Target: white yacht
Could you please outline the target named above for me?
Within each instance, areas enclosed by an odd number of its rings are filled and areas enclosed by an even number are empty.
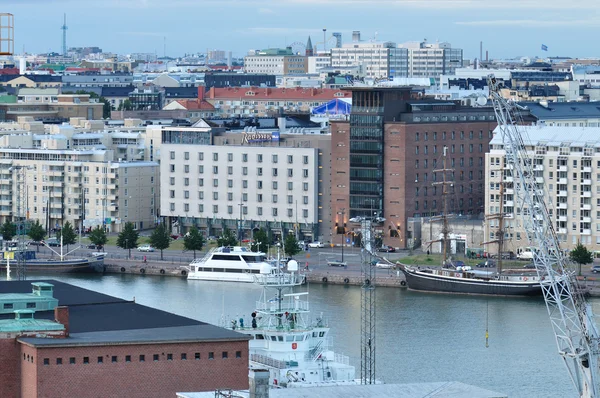
[[[275,266],[267,262],[265,253],[259,252],[253,252],[244,247],[234,246],[236,247],[222,247],[214,248],[207,253],[203,258],[194,260],[187,266],[182,266],[187,272],[187,280],[194,280],[225,281],[240,282],[254,282],[254,276],[259,274],[262,267],[274,268]]]
[[[308,321],[309,307],[308,292],[294,292],[293,288],[305,283],[305,276],[297,273],[298,263],[292,259],[287,265],[289,273],[276,269],[264,267],[259,274],[253,276],[257,284],[263,287],[260,300],[256,302],[254,311],[246,318],[223,320],[224,326],[250,336],[249,347],[251,368],[269,369],[270,375],[270,382],[273,387],[303,387],[342,384],[360,384],[355,378],[355,367],[350,365],[348,356],[334,353],[331,349],[330,329],[321,316],[313,322]]]

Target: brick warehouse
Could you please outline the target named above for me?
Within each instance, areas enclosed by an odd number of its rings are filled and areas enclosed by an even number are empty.
[[[174,396],[177,391],[210,391],[220,388],[248,389],[248,338],[244,335],[218,327],[56,281],[49,281],[54,288],[54,296],[61,306],[54,310],[42,309],[35,312],[35,319],[14,319],[16,314],[6,311],[0,312],[0,371],[4,378],[0,385],[0,397],[159,397]],[[8,306],[16,308],[15,296],[23,296],[31,288],[32,282],[0,282],[0,310]],[[33,314],[33,310],[15,310],[22,318]],[[33,299],[28,299],[27,308],[42,306]]]
[[[441,189],[442,174],[433,170],[442,169],[443,147],[447,146],[447,169],[453,169],[446,174],[448,181],[453,181],[453,186],[447,186],[447,208],[449,213],[479,215],[483,213],[484,191],[484,161],[496,122],[492,107],[462,107],[459,102],[411,99],[411,88],[352,87],[352,109],[349,121],[336,121],[331,123],[332,144],[331,171],[332,242],[341,242],[340,234],[357,232],[361,225],[349,223],[349,217],[376,215],[385,217],[386,221],[375,229],[376,236],[381,236],[383,244],[404,249],[411,248],[412,240],[411,232],[406,229],[408,218],[440,215],[443,208]]]

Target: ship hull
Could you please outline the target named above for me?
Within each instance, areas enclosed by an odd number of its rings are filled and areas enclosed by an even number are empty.
[[[105,271],[104,258],[83,258],[81,259],[74,259],[61,261],[59,260],[47,260],[41,259],[29,260],[25,260],[25,266],[26,272],[41,273],[49,272],[56,273],[102,273]],[[18,264],[16,260],[10,262],[11,272],[16,272]],[[5,260],[0,266],[0,269],[5,270],[7,269]]]
[[[431,292],[463,294],[486,295],[511,296],[542,296],[542,289],[539,281],[525,282],[521,282],[501,281],[493,279],[479,279],[471,278],[442,276],[431,273],[420,272],[403,267],[401,269],[405,275],[408,288],[412,290]]]

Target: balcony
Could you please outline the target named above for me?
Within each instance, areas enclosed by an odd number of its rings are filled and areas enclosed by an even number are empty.
[[[560,202],[562,203],[558,203],[557,206],[558,209],[567,209],[567,203],[565,202]]]
[[[7,188],[3,188],[1,189],[0,190],[0,195],[7,195],[12,196],[13,192],[12,193],[12,189]]]
[[[566,185],[568,183],[567,178],[559,178],[557,182],[558,182],[558,184],[562,185]]]
[[[567,216],[558,216],[558,221],[563,222],[567,222]]]
[[[591,185],[592,183],[591,179],[585,179],[581,181],[581,184],[584,185]]]
[[[542,184],[545,182],[545,179],[542,177],[536,177],[535,181],[537,182],[535,183]]]
[[[514,207],[514,201],[505,201],[504,204],[504,206],[509,207]]]
[[[591,191],[584,191],[581,195],[582,197],[587,198],[591,198]]]
[[[562,191],[558,191],[557,196],[560,197],[567,197],[567,191],[565,190],[560,190]]]
[[[557,233],[559,234],[566,235],[567,233],[567,229],[565,228],[558,228]]]
[[[561,172],[567,172],[568,170],[566,165],[564,166],[558,166],[558,171]]]
[[[591,217],[581,217],[581,222],[587,223],[591,223]]]
[[[513,177],[512,176],[508,176],[504,178],[504,182],[506,182],[513,183],[514,181]]]
[[[514,189],[512,188],[506,188],[504,191],[505,194],[513,195],[514,193]]]
[[[581,235],[591,235],[591,229],[584,229],[582,230],[581,231]]]
[[[591,210],[591,204],[583,204],[581,208],[583,210]]]
[[[590,173],[592,172],[592,168],[588,166],[584,167],[580,170],[585,173]]]
[[[534,170],[538,171],[542,171],[544,170],[544,166],[542,165],[535,165],[534,168]]]
[[[63,194],[62,190],[50,190],[50,196],[53,197],[62,197],[63,195]]]

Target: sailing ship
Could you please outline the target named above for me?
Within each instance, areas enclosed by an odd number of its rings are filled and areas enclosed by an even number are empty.
[[[294,292],[294,288],[305,283],[305,276],[298,273],[298,264],[294,259],[287,263],[287,273],[279,268],[272,268],[268,264],[261,267],[260,273],[253,276],[255,283],[262,287],[262,293],[249,320],[242,318],[230,320],[223,320],[224,326],[250,336],[249,347],[251,368],[267,369],[270,374],[270,384],[274,387],[302,387],[326,385],[355,384],[359,383],[355,378],[355,367],[349,364],[349,357],[331,351],[331,342],[330,329],[321,315],[313,323],[308,320],[309,311],[308,292]]]
[[[467,266],[456,266],[448,257],[448,246],[450,230],[448,224],[448,218],[446,200],[447,191],[446,186],[452,183],[446,180],[446,173],[453,170],[446,168],[446,159],[447,147],[444,147],[443,156],[443,168],[433,172],[441,172],[443,176],[442,181],[436,184],[442,185],[443,212],[439,218],[442,222],[441,240],[443,253],[443,262],[442,267],[427,267],[411,266],[399,263],[400,270],[405,274],[407,287],[412,290],[434,292],[489,295],[516,296],[541,296],[545,277],[538,275],[535,269],[526,269],[502,270],[502,253],[504,237],[503,213],[492,215],[488,219],[499,218],[499,227],[496,240],[486,243],[498,243],[498,261],[496,271],[485,271],[473,270]]]

